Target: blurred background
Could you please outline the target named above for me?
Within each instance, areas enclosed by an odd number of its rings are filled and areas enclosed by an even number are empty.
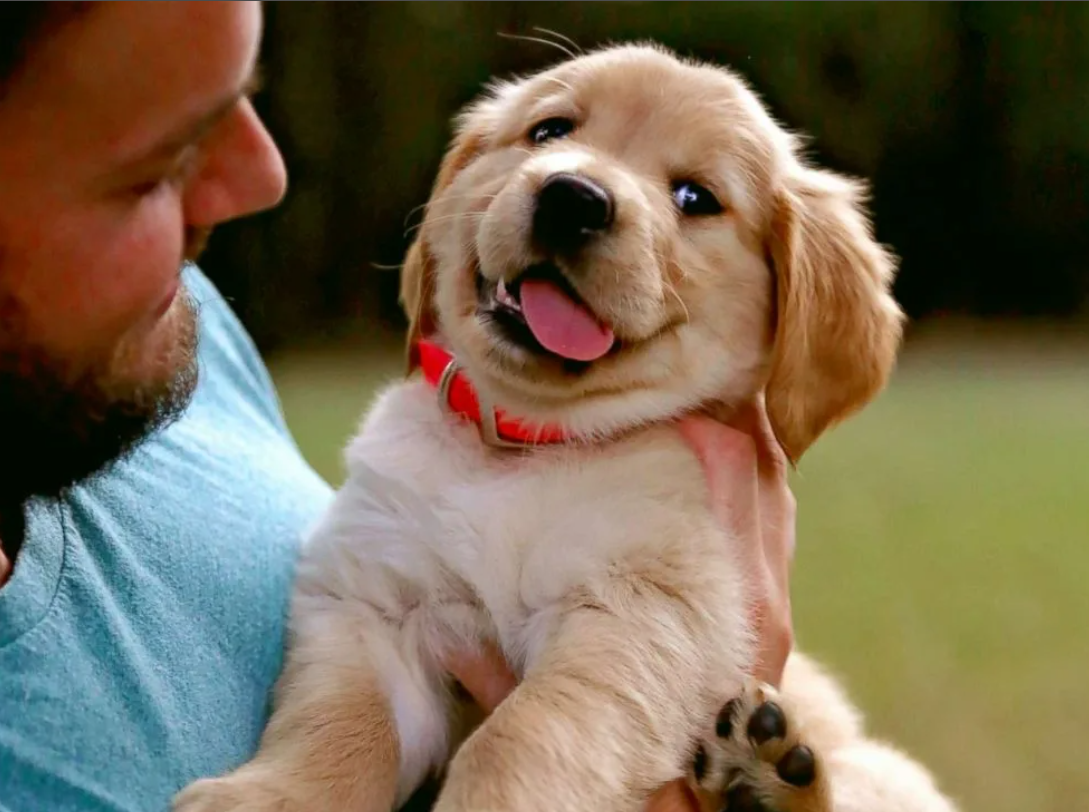
[[[332,484],[341,482],[340,449],[377,386],[399,374],[404,323],[396,303],[397,267],[450,133],[449,119],[491,76],[538,70],[564,57],[554,46],[499,36],[568,37],[585,49],[611,41],[653,39],[686,54],[728,64],[748,78],[782,123],[809,134],[817,162],[871,179],[877,234],[903,257],[896,293],[913,320],[900,368],[889,390],[871,408],[818,443],[794,478],[800,509],[794,605],[799,644],[838,672],[868,715],[872,731],[922,758],[965,809],[1014,812],[1087,808],[1089,779],[1080,738],[1089,725],[1084,683],[1089,667],[1089,15],[1089,5],[1046,3],[869,4],[843,3],[319,3],[267,3],[266,89],[256,101],[285,154],[293,180],[286,203],[275,212],[219,230],[202,263],[243,317],[271,366],[291,425],[305,454]]]

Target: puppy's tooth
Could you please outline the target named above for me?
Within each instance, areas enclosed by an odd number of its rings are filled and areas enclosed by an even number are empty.
[[[521,310],[519,302],[511,295],[506,286],[504,281],[501,277],[497,282],[496,293],[496,298],[498,302],[512,309],[519,311]]]

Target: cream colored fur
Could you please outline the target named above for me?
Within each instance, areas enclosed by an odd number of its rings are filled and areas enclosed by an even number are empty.
[[[386,812],[404,801],[429,773],[445,772],[439,812],[634,812],[654,789],[686,773],[698,740],[705,739],[723,779],[701,798],[716,805],[732,770],[750,771],[762,796],[785,812],[943,812],[951,808],[923,769],[893,750],[864,738],[857,715],[834,683],[798,654],[792,658],[779,696],[790,723],[786,744],[803,741],[817,753],[818,781],[795,789],[775,777],[774,758],[743,741],[715,743],[714,718],[724,701],[737,694],[764,699],[746,680],[754,649],[746,624],[746,595],[732,544],[711,516],[702,470],[669,421],[693,409],[726,413],[765,389],[776,435],[794,460],[829,426],[863,405],[886,383],[899,341],[901,314],[888,293],[894,263],[872,239],[855,183],[803,164],[795,144],[736,77],[720,68],[684,63],[654,47],[631,46],[591,54],[524,81],[499,85],[463,115],[405,269],[403,296],[417,335],[441,334],[484,397],[527,419],[558,422],[595,443],[507,451],[485,447],[475,426],[444,414],[430,385],[413,379],[383,391],[346,452],[349,478],[303,552],[292,613],[292,635],[272,721],[253,760],[226,777],[197,782],[178,797],[178,812],[321,811]],[[622,349],[578,374],[506,341],[478,314],[476,273],[491,285],[539,259],[527,238],[532,199],[544,178],[557,171],[584,173],[613,191],[617,223],[569,273],[582,298],[616,331]],[[519,688],[471,733],[459,697],[441,665],[444,652],[478,646],[495,641],[522,680]],[[693,178],[715,193],[726,209],[713,217],[685,218],[676,209],[669,182]],[[537,146],[525,137],[536,121],[567,116],[577,125],[569,138]]]

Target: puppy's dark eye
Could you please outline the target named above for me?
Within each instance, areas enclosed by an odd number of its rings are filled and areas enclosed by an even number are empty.
[[[720,213],[723,209],[720,203],[710,191],[696,183],[691,181],[680,181],[673,183],[673,194],[675,202],[684,214],[692,216],[711,215]]]
[[[570,119],[559,117],[554,117],[542,121],[534,125],[529,132],[529,139],[536,144],[541,144],[554,139],[562,138],[574,130],[575,124]]]

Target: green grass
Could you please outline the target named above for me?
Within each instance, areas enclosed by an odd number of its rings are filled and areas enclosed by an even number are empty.
[[[1089,657],[1089,354],[1046,345],[999,344],[981,352],[971,345],[937,343],[908,353],[890,389],[869,409],[822,440],[803,462],[794,483],[799,502],[799,547],[794,579],[795,616],[799,645],[838,672],[868,716],[872,733],[897,743],[926,762],[967,810],[1066,812],[1084,807],[1089,794],[1089,777],[1079,741],[1089,727],[1089,704],[1083,693]],[[288,419],[305,454],[330,482],[341,481],[340,453],[378,381],[398,375],[399,355],[341,351],[300,353],[271,361]]]

